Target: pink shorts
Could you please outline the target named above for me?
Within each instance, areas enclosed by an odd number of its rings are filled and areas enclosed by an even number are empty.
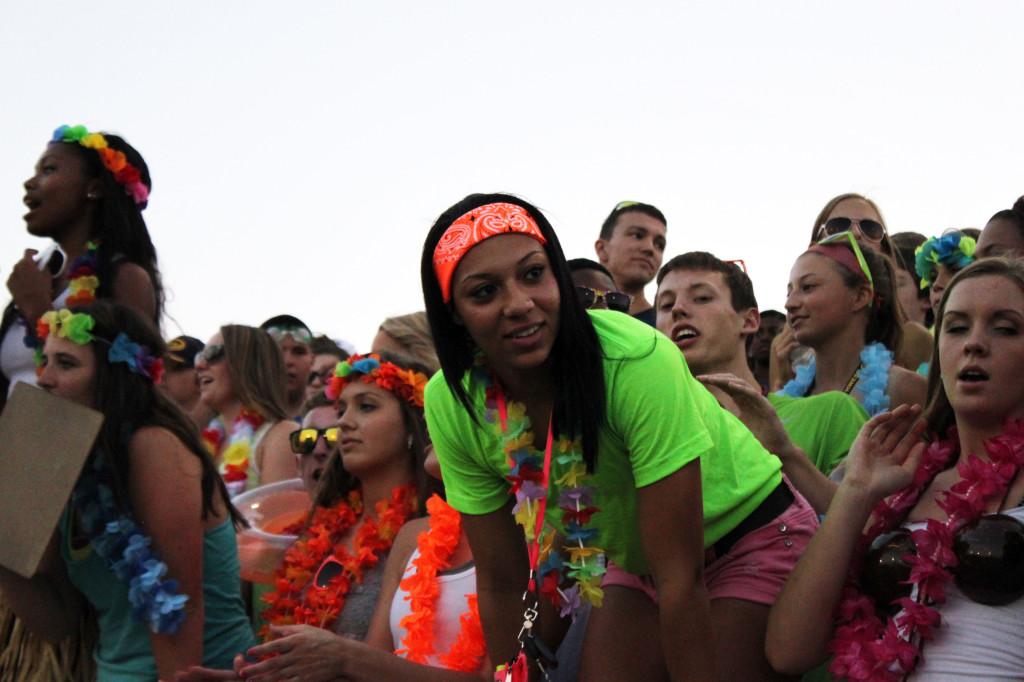
[[[784,512],[768,523],[745,535],[732,546],[726,554],[705,567],[704,578],[711,599],[733,598],[770,606],[774,602],[818,526],[818,517],[805,498],[790,485],[795,500]],[[642,591],[657,604],[657,592],[651,575],[639,576],[629,573],[610,561],[601,586],[620,586]]]

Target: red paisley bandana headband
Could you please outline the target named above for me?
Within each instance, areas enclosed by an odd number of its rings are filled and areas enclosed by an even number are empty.
[[[435,247],[433,258],[433,265],[440,287],[443,299],[447,304],[451,299],[451,288],[453,275],[460,261],[470,249],[488,238],[502,234],[515,233],[524,234],[533,238],[543,245],[547,243],[536,222],[524,208],[514,204],[501,202],[484,205],[471,210],[456,219],[444,233]]]

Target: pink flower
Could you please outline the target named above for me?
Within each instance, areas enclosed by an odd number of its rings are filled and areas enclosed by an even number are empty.
[[[928,639],[933,636],[932,628],[937,627],[941,621],[941,616],[938,611],[927,606],[916,602],[909,598],[905,597],[898,600],[901,610],[894,620],[900,628],[907,627],[913,627],[923,638]]]

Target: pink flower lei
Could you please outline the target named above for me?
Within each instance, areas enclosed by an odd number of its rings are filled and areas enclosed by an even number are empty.
[[[937,440],[928,447],[910,485],[879,503],[873,511],[871,524],[858,543],[847,584],[837,609],[837,626],[829,647],[834,656],[829,671],[838,678],[874,682],[898,681],[913,671],[921,655],[921,642],[932,638],[942,616],[935,607],[945,602],[945,590],[957,561],[952,547],[955,533],[984,514],[989,500],[1003,495],[1024,463],[1024,420],[1008,420],[1001,435],[986,440],[984,445],[988,460],[971,455],[957,467],[961,480],[942,494],[938,504],[949,516],[945,522],[929,518],[924,528],[911,533],[917,551],[905,559],[912,567],[909,582],[917,591],[898,600],[899,612],[884,621],[877,614],[874,602],[860,590],[858,579],[864,555],[877,537],[899,526],[937,474],[958,456],[957,428],[952,427],[944,440]]]

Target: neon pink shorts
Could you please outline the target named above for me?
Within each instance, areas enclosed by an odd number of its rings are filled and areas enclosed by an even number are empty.
[[[745,535],[731,547],[727,553],[705,568],[704,577],[711,599],[733,598],[766,605],[772,605],[818,526],[817,515],[806,500],[790,485],[795,500],[782,514],[763,526]],[[642,591],[656,603],[657,593],[652,577],[631,574],[610,561],[601,586],[620,586]]]

